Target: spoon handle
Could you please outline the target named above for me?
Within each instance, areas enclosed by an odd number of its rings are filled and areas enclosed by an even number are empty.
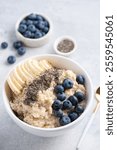
[[[91,125],[93,120],[95,117],[96,112],[97,112],[100,105],[100,103],[97,103],[97,105],[93,112],[92,116],[91,117],[88,122],[88,124],[87,124],[85,129],[84,130],[79,142],[78,143],[76,147],[76,150],[79,150],[81,144],[88,130]]]

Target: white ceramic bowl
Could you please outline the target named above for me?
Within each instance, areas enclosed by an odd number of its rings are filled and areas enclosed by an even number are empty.
[[[29,15],[29,13],[23,16],[17,21],[15,29],[16,35],[18,40],[22,41],[26,46],[31,47],[39,47],[44,45],[48,42],[49,42],[50,37],[51,39],[52,31],[52,23],[50,19],[46,16],[42,14],[38,14],[40,15],[46,19],[49,23],[49,30],[47,34],[40,38],[34,39],[24,37],[18,30],[19,25],[22,20]],[[36,12],[35,14],[37,14]]]
[[[6,109],[11,118],[15,121],[17,125],[24,129],[26,131],[33,134],[44,137],[49,137],[56,136],[68,133],[69,130],[74,128],[74,127],[79,125],[82,122],[83,118],[87,116],[90,111],[92,107],[93,97],[93,90],[92,83],[88,74],[87,73],[79,64],[72,60],[64,57],[55,55],[48,54],[46,55],[40,55],[32,57],[39,60],[44,59],[46,59],[47,60],[55,66],[57,67],[69,69],[73,70],[76,74],[80,73],[81,74],[85,77],[86,81],[87,97],[87,105],[85,110],[80,117],[71,123],[67,125],[55,128],[41,128],[30,125],[22,121],[17,117],[16,116],[13,112],[9,104],[10,90],[6,81],[9,75],[12,70],[9,72],[4,82],[3,89],[3,98]],[[24,59],[21,63],[25,61]],[[16,67],[18,65],[17,63]],[[29,57],[28,59],[30,59]]]
[[[63,56],[69,56],[75,52],[77,48],[77,45],[76,41],[73,37],[66,35],[64,36],[62,36],[56,39],[54,43],[53,47],[56,53]],[[71,51],[66,53],[64,52],[59,51],[57,48],[59,43],[63,40],[64,40],[67,39],[73,42],[74,46],[74,47]]]

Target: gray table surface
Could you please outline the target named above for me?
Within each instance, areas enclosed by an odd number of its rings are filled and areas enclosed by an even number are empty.
[[[64,135],[59,137],[49,138],[41,138],[30,134],[24,131],[15,124],[9,116],[6,111],[3,103],[2,94],[2,82],[7,73],[13,66],[7,65],[6,62],[7,57],[11,54],[17,55],[15,51],[12,47],[12,42],[16,40],[14,28],[17,20],[20,16],[28,12],[39,12],[48,15],[51,19],[53,23],[53,36],[48,44],[40,48],[31,49],[27,48],[27,53],[21,57],[17,56],[17,62],[18,62],[27,57],[37,54],[54,53],[53,48],[53,43],[56,38],[62,35],[66,35],[67,34],[72,36],[76,39],[78,46],[78,50],[70,57],[80,63],[84,67],[91,77],[92,81],[93,81],[94,89],[99,85],[99,76],[100,72],[99,67],[99,10],[99,0],[37,0],[24,0],[26,1],[20,0],[0,0],[0,42],[4,41],[8,41],[10,47],[6,50],[0,50],[0,150],[75,150],[75,146],[84,128],[83,124],[72,131],[69,132],[68,135]],[[99,128],[99,112],[98,112],[81,146],[81,150],[99,150],[100,129]],[[85,119],[85,125],[88,120],[90,116]]]

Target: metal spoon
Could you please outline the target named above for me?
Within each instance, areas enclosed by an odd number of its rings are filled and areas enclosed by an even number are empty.
[[[77,143],[76,150],[79,150],[80,148],[80,146],[89,128],[93,120],[94,119],[97,112],[99,108],[100,104],[100,88],[99,86],[96,90],[95,95],[97,103],[93,110],[93,112],[91,117],[86,126],[86,128],[85,128],[83,133],[81,137],[79,142]]]

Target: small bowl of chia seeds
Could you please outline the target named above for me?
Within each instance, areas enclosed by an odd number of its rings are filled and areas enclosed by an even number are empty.
[[[74,52],[75,52],[76,48],[77,50],[77,45],[75,39],[71,38],[73,37],[67,36],[61,36],[63,37],[59,37],[55,42],[54,45],[54,49],[57,54],[65,56],[69,56],[70,55]]]

